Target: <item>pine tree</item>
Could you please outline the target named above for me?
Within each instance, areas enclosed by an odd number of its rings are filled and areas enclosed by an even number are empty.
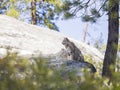
[[[108,15],[108,37],[107,46],[104,59],[102,75],[111,79],[113,75],[111,74],[115,72],[115,65],[117,53],[118,43],[119,36],[118,38],[119,32],[119,0],[81,0],[83,1],[79,0],[66,0],[64,1],[63,2],[63,3],[61,7],[57,7],[57,11],[60,15],[60,13],[64,14],[64,18],[66,19],[73,18],[77,18],[82,17],[83,22],[84,21],[87,21],[96,22],[98,18],[99,18],[106,14]]]
[[[6,14],[13,17],[18,18],[23,21],[27,21],[27,22],[35,25],[47,27],[54,30],[59,31],[59,30],[55,23],[54,22],[55,18],[56,20],[56,16],[54,12],[54,5],[58,5],[55,0],[47,0],[49,1],[45,0],[3,0],[1,1],[0,2],[0,13],[2,14]]]
[[[117,53],[118,44],[119,36],[119,0],[109,0],[108,5],[108,25],[109,23],[108,28],[108,33],[109,31],[108,35],[107,48],[108,49],[106,49],[104,61],[103,66],[103,70],[102,75],[105,76],[110,77],[112,80],[112,76],[114,75],[112,75],[115,70],[115,65]]]

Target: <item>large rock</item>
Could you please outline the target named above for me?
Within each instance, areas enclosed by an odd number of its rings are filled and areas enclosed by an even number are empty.
[[[61,49],[64,48],[64,47],[61,42],[62,42],[63,38],[66,37],[65,35],[59,32],[54,31],[46,28],[44,28],[37,26],[25,23],[8,16],[2,15],[0,15],[0,48],[1,46],[0,53],[1,53],[1,51],[3,56],[4,55],[2,51],[6,52],[2,49],[8,47],[12,48],[12,51],[16,51],[19,52],[19,55],[24,56],[26,56],[37,55],[41,53],[44,56],[49,56],[54,55],[59,52],[60,52]],[[79,41],[77,41],[73,39],[70,38],[68,38],[78,46],[84,55],[88,55],[93,56],[91,57],[97,61],[102,61],[103,59],[103,55],[96,49],[91,46],[88,45]],[[0,55],[1,57],[1,54]]]
[[[62,44],[64,37],[68,37],[63,34],[59,32],[45,28],[44,28],[37,26],[25,23],[8,16],[2,15],[0,15],[0,58],[3,58],[7,53],[6,48],[11,48],[11,51],[14,52],[18,52],[18,55],[21,56],[30,57],[33,55],[37,56],[41,54],[42,56],[47,57],[52,57],[50,63],[52,64],[59,65],[66,64],[67,68],[66,70],[70,69],[70,67],[79,69],[80,68],[82,67],[83,68],[87,66],[86,63],[81,63],[70,61],[68,61],[64,63],[64,61],[63,59],[67,60],[68,59],[63,57],[66,57],[66,53],[62,52],[62,49],[65,48]],[[103,56],[98,50],[93,47],[79,41],[75,40],[71,38],[68,38],[73,42],[74,42],[76,46],[80,49],[84,56],[87,55],[91,56],[94,61],[96,62],[100,62],[103,60]],[[72,63],[72,64],[69,63],[73,62]]]

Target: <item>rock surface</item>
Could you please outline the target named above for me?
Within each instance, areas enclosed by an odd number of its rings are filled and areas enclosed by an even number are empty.
[[[11,51],[14,52],[18,52],[18,55],[27,57],[31,57],[33,55],[37,56],[41,54],[43,56],[48,57],[53,57],[55,58],[50,60],[53,62],[55,61],[55,63],[52,63],[53,64],[57,64],[56,62],[57,62],[56,60],[59,60],[59,62],[58,62],[60,65],[60,60],[64,59],[66,60],[66,55],[64,52],[60,51],[65,48],[61,43],[65,36],[66,38],[67,36],[59,32],[45,28],[44,28],[37,26],[25,23],[11,17],[3,15],[0,15],[0,58],[4,57],[7,53],[6,47],[7,48],[11,48]],[[90,55],[95,62],[100,62],[103,60],[103,56],[98,50],[93,47],[81,42],[68,37],[71,41],[74,42],[76,46],[80,49],[84,56],[85,55]],[[82,64],[76,64],[78,63],[74,64],[73,64],[72,68],[77,65],[79,66]],[[70,67],[71,67],[71,65],[67,65]],[[83,66],[80,67],[84,67],[84,64]],[[63,63],[62,61],[61,63]]]
[[[25,23],[8,16],[4,15],[0,15],[0,47],[0,55],[4,48],[8,47],[12,48],[13,51],[18,51],[19,53],[19,55],[26,56],[32,55],[33,54],[37,54],[41,53],[43,55],[48,56],[53,55],[59,52],[60,52],[61,49],[64,48],[64,47],[61,42],[62,42],[63,38],[66,37],[65,35],[59,32],[54,31],[46,28],[44,28],[37,26]],[[73,39],[69,38],[69,39],[77,45],[77,47],[79,47],[83,54],[87,54],[92,56],[95,60],[99,61],[103,60],[103,55],[96,49],[86,44],[79,41],[77,41]],[[1,50],[2,48],[2,51]]]
[[[53,61],[53,60],[48,62],[50,63],[48,64],[51,68],[52,67],[57,70],[58,68],[58,70],[62,68],[60,67],[64,68],[62,69],[63,71],[61,72],[65,72],[63,73],[68,72],[69,72],[73,70],[75,70],[79,73],[77,74],[81,76],[83,74],[81,73],[83,68],[84,69],[91,69],[89,70],[91,73],[95,73],[97,71],[94,65],[89,63],[90,62],[81,62],[73,60],[55,60]]]

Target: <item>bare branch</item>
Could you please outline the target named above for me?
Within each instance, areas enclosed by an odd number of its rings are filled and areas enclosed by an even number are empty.
[[[105,4],[106,4],[108,0],[105,0],[105,1],[101,6],[98,11],[99,13],[100,11]]]

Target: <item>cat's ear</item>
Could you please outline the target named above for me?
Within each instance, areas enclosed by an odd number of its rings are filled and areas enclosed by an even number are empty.
[[[65,36],[64,40],[68,41],[70,40],[66,37]]]

